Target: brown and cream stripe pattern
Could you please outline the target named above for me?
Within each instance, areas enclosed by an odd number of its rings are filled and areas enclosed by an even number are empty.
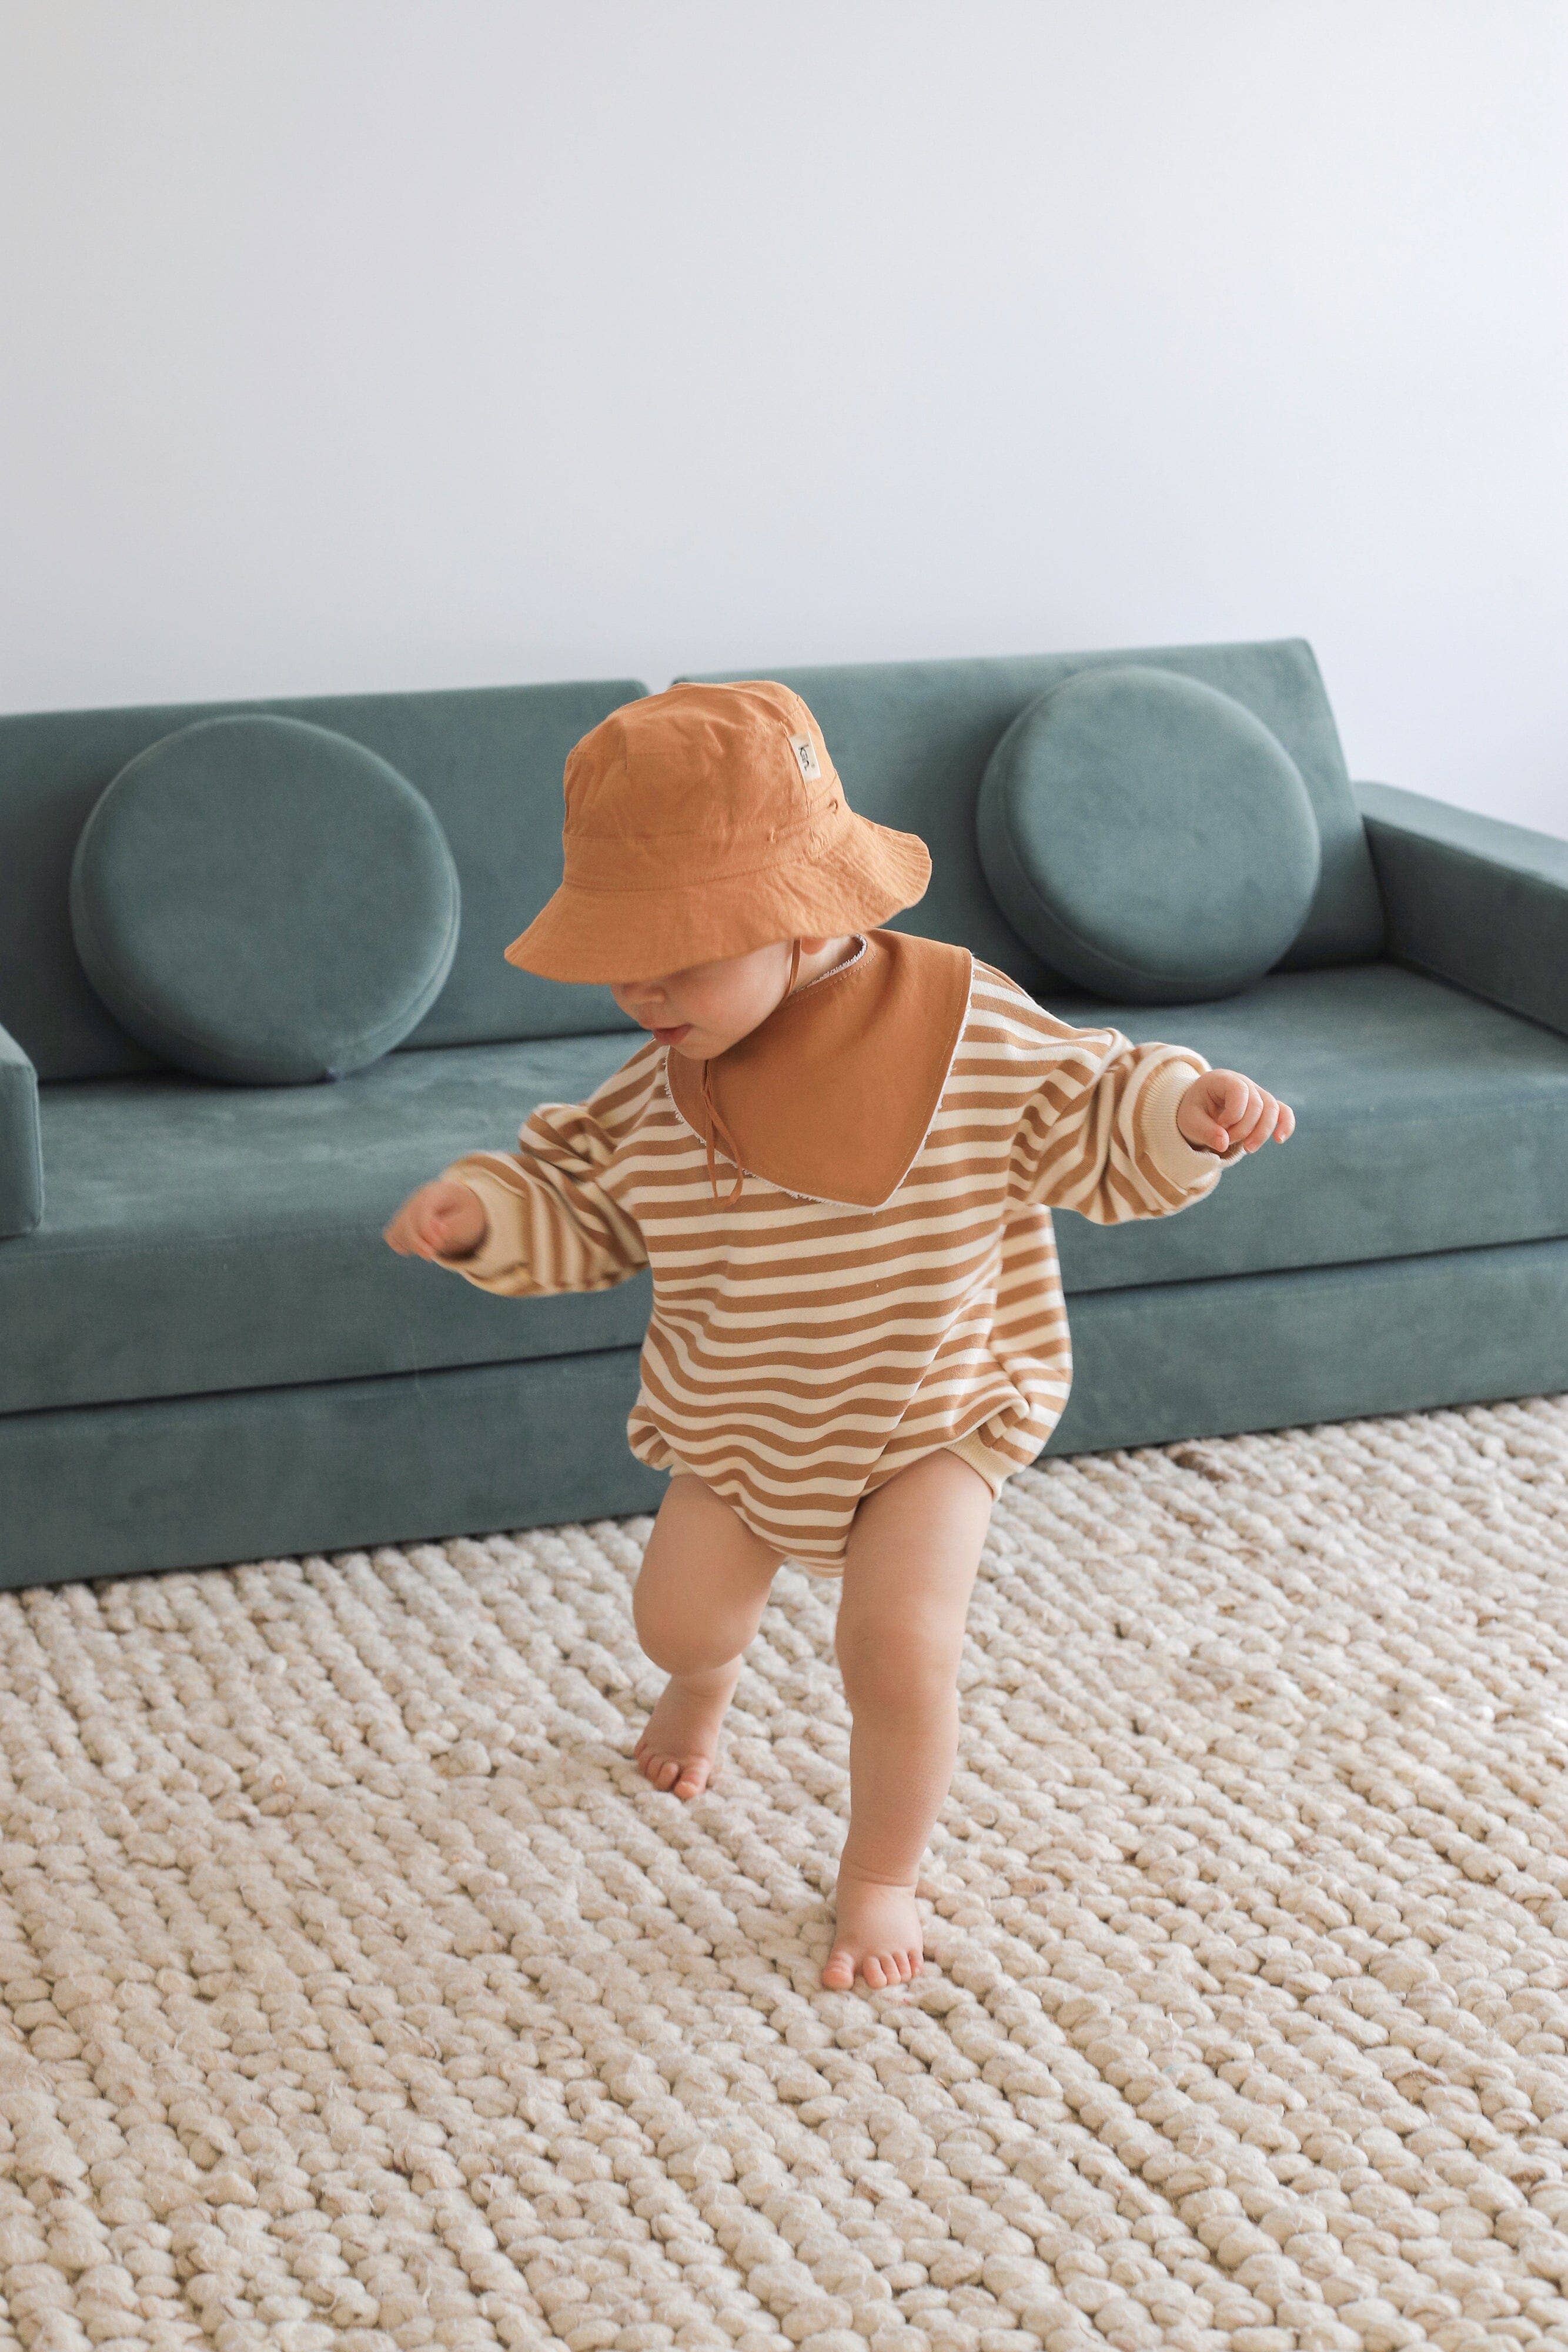
[[[809,1570],[835,1574],[859,1497],[922,1454],[950,1445],[993,1485],[1035,1459],[1067,1402],[1071,1352],[1050,1212],[1067,1207],[1104,1224],[1176,1211],[1212,1190],[1223,1163],[1185,1143],[1175,1108],[1204,1058],[1172,1044],[1134,1045],[1115,1028],[1076,1030],[1044,1010],[1005,973],[976,959],[967,1013],[931,1128],[903,1183],[873,1209],[790,1194],[747,1171],[733,1206],[714,1206],[703,1139],[680,1116],[666,1081],[667,1050],[651,1038],[582,1105],[540,1104],[522,1126],[516,1153],[475,1151],[444,1171],[475,1186],[489,1213],[489,1235],[476,1255],[445,1262],[480,1287],[517,1297],[608,1287],[651,1265],[654,1297],[627,1436],[633,1454],[658,1470],[692,1469],[730,1502],[754,1533]]]

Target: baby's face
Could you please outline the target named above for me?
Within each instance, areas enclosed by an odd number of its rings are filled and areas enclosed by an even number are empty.
[[[791,946],[786,940],[742,955],[690,966],[654,980],[610,984],[617,1004],[664,1044],[694,1061],[717,1055],[751,1031],[775,1009],[789,980]]]

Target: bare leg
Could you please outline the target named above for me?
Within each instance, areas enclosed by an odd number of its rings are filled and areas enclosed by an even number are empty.
[[[922,1457],[861,1500],[850,1532],[835,1641],[852,1717],[851,1748],[852,1815],[838,1876],[836,1935],[821,1981],[831,1989],[849,1990],[859,1975],[875,1990],[910,1979],[922,1966],[922,1940],[915,1894],[920,1859],[952,1778],[958,1732],[956,1685],[967,1607],[993,1505],[990,1488],[973,1466],[945,1449]]]
[[[670,1679],[639,1740],[634,1759],[653,1786],[686,1800],[706,1789],[714,1771],[719,1727],[738,1678],[744,1650],[756,1633],[781,1554],[769,1549],[747,1528],[733,1509],[695,1474],[673,1475],[647,1546],[633,1593],[633,1617],[644,1654],[669,1672]]]

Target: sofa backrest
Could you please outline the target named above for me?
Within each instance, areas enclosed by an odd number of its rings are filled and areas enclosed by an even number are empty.
[[[256,710],[296,717],[340,732],[381,754],[426,796],[446,833],[462,881],[462,922],[457,953],[445,988],[402,1048],[635,1028],[606,988],[552,982],[508,967],[501,955],[561,880],[562,768],[576,740],[616,707],[648,691],[638,680],[623,679],[568,684],[0,716],[0,1018],[46,1078],[83,1078],[149,1069],[154,1060],[116,1024],[91,990],[75,952],[68,914],[68,874],[78,834],[98,797],[128,760],[161,737],[201,719]]]
[[[561,880],[562,766],[574,741],[611,710],[648,690],[633,679],[534,686],[0,716],[0,1018],[47,1079],[112,1076],[154,1066],[99,1003],[76,956],[68,918],[68,871],[78,837],[94,802],[125,762],[157,739],[199,719],[252,710],[302,718],[347,735],[383,756],[426,795],[444,828],[460,872],[464,907],[458,954],[441,996],[402,1048],[635,1029],[605,987],[548,981],[505,965],[502,953]],[[1323,685],[1310,644],[1300,638],[1258,643],[815,667],[762,666],[706,676],[779,677],[800,691],[820,721],[853,808],[874,820],[920,835],[933,853],[933,881],[925,898],[890,927],[964,942],[1039,996],[1074,994],[1015,934],[991,896],[976,852],[974,813],[980,781],[994,746],[1019,709],[1062,678],[1087,667],[1136,661],[1188,674],[1236,698],[1269,726],[1295,760],[1313,802],[1323,847],[1318,894],[1283,969],[1360,961],[1382,952],[1383,913],[1369,853]]]
[[[1013,931],[989,891],[976,849],[975,811],[981,778],[996,743],[1020,709],[1065,677],[1088,667],[1137,662],[1184,673],[1229,695],[1268,725],[1298,765],[1315,810],[1323,851],[1320,885],[1301,930],[1280,968],[1291,969],[1368,960],[1383,951],[1383,911],[1371,858],[1326,692],[1310,643],[1291,640],[882,664],[780,667],[768,664],[702,676],[710,681],[775,677],[800,692],[818,719],[852,809],[874,821],[919,835],[931,851],[934,875],[924,899],[893,919],[888,928],[963,942],[1038,996],[1074,994]]]

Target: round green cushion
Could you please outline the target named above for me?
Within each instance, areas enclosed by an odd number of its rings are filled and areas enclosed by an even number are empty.
[[[1260,978],[1291,946],[1318,884],[1321,852],[1315,815],[1300,771],[1269,728],[1239,702],[1203,682],[1145,664],[1115,664],[1075,672],[1023,710],[997,745],[982,781],[977,808],[977,847],[987,878],[1010,924],[1049,965],[1086,988],[1150,1002],[1198,1000],[1235,992]]]
[[[205,1076],[259,1085],[336,1078],[374,1061],[407,1035],[440,992],[456,949],[459,881],[442,828],[422,794],[383,760],[344,736],[294,719],[244,715],[197,722],[148,747],[115,776],[90,814],[73,858],[69,902],[76,947],[94,988],[124,1028],[169,1063]]]

